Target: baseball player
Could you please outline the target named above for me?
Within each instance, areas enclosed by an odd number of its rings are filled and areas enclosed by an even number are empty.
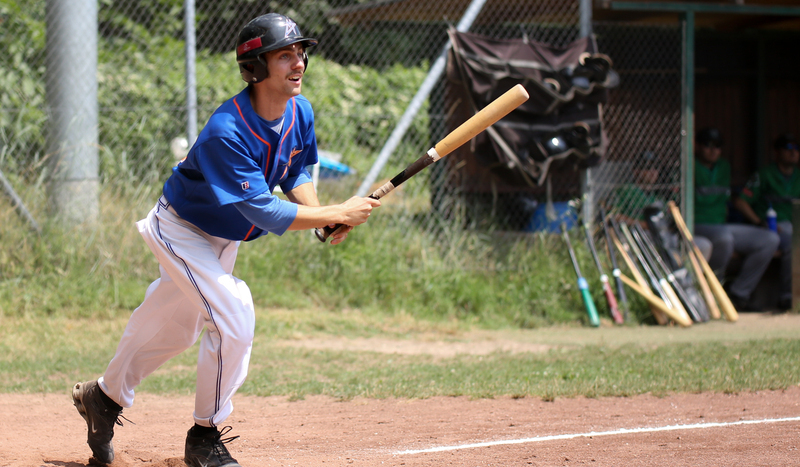
[[[778,306],[779,310],[790,310],[792,303],[792,290],[791,247],[793,231],[792,220],[792,200],[800,198],[800,171],[796,168],[800,159],[800,147],[792,134],[785,133],[778,136],[774,142],[775,160],[762,168],[752,176],[734,203],[735,207],[741,211],[746,219],[755,225],[767,227],[766,212],[770,206],[777,212],[777,230],[780,240],[779,249],[781,253],[781,286]]]
[[[723,139],[718,129],[710,127],[700,130],[696,136],[697,145],[695,171],[695,234],[708,238],[713,243],[713,251],[708,262],[719,276],[723,276],[734,251],[744,256],[741,270],[733,281],[726,285],[728,295],[736,309],[754,311],[756,307],[750,303],[751,295],[768,266],[779,244],[779,238],[776,233],[764,228],[744,224],[728,223],[728,205],[731,200],[731,168],[728,162],[721,157]]]
[[[356,196],[339,205],[320,206],[306,166],[318,163],[312,107],[301,93],[302,80],[308,61],[306,49],[317,44],[315,39],[304,37],[293,20],[273,12],[253,19],[239,33],[236,52],[242,78],[249,86],[216,109],[184,160],[177,165],[163,187],[163,194],[146,218],[136,223],[139,231],[160,264],[160,277],[148,287],[143,303],[133,312],[114,356],[102,377],[95,381],[76,383],[72,393],[74,404],[88,425],[88,442],[95,461],[106,465],[115,459],[112,441],[115,424],[121,425],[121,410],[133,406],[135,386],[165,362],[193,345],[205,328],[198,355],[194,426],[187,432],[184,462],[191,467],[239,467],[224,445],[237,437],[224,437],[232,428],[217,429],[233,411],[232,397],[246,378],[254,331],[254,309],[250,291],[243,281],[232,275],[239,244],[271,233],[280,235],[289,230],[304,230],[340,223],[351,226],[333,238],[332,244],[343,242],[352,227],[364,223],[380,201]],[[290,201],[281,200],[271,193],[279,185]]]

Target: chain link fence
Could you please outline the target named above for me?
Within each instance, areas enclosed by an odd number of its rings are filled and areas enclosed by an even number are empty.
[[[243,88],[233,53],[237,33],[250,18],[274,10],[294,18],[305,35],[320,39],[311,56],[303,92],[315,107],[319,148],[330,164],[320,166],[318,189],[322,202],[340,202],[356,192],[447,43],[447,30],[459,22],[470,4],[465,1],[445,0],[432,4],[421,0],[387,1],[331,0],[307,1],[195,0],[197,125],[200,129],[217,106]],[[102,189],[154,200],[172,166],[185,154],[187,143],[187,79],[185,60],[185,13],[183,0],[101,0],[96,23],[79,24],[78,29],[97,28],[97,171]],[[594,23],[599,50],[612,58],[621,84],[610,91],[603,113],[608,143],[605,159],[591,171],[595,200],[635,216],[643,195],[675,200],[679,195],[680,85],[680,36],[677,27]],[[59,156],[51,143],[53,105],[47,94],[65,77],[46,72],[59,46],[46,39],[57,18],[56,0],[0,0],[0,84],[0,168],[35,216],[43,219],[47,214],[46,183],[56,170],[50,162]],[[581,37],[581,0],[487,0],[468,29],[473,33],[500,38],[525,38],[561,47]],[[457,202],[473,203],[477,200],[459,198],[457,193],[442,193],[436,168],[413,178],[386,198],[382,216],[388,225],[412,223],[429,232],[455,220],[443,215],[436,205],[444,194]],[[448,114],[444,78],[440,76],[373,184],[391,177],[422,154],[446,133]],[[509,198],[485,193],[492,216],[461,226],[528,231],[531,217],[547,198],[543,185]],[[581,195],[577,178],[557,179],[554,201],[565,201]],[[3,209],[13,210],[13,204],[2,202]],[[624,187],[639,187],[626,195]]]

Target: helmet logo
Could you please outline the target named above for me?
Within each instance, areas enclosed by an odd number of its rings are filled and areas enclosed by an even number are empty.
[[[297,25],[294,21],[288,18],[286,18],[285,35],[285,37],[289,37],[298,36],[300,35]]]
[[[258,37],[245,42],[238,46],[237,50],[237,54],[240,55],[251,50],[258,48],[262,46],[262,41],[260,37]]]

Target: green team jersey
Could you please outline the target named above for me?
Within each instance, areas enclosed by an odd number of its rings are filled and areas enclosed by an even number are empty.
[[[695,161],[695,204],[694,211],[695,223],[702,224],[721,224],[727,221],[728,203],[731,193],[730,187],[731,177],[731,171],[729,163],[723,159],[719,159],[710,169],[698,161]]]
[[[800,170],[795,169],[789,177],[781,172],[776,164],[772,163],[762,168],[752,176],[739,196],[753,207],[754,212],[764,220],[770,203],[776,212],[778,221],[792,221],[792,199],[800,197]]]
[[[642,214],[645,207],[660,201],[660,198],[647,192],[638,186],[633,184],[620,186],[615,192],[613,203],[620,213],[632,219],[643,220]]]

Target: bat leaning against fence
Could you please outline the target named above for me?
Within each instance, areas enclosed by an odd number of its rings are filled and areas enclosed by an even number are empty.
[[[493,101],[446,136],[425,154],[407,167],[388,182],[373,192],[369,197],[376,199],[381,198],[422,170],[450,153],[514,110],[527,100],[529,96],[522,84],[518,84]],[[315,233],[320,241],[325,242],[328,237],[344,227],[341,223],[334,226],[327,226],[321,229],[316,229]]]
[[[658,296],[664,301],[666,305],[673,313],[669,315],[674,321],[676,316],[681,317],[679,323],[692,322],[691,318],[683,307],[675,293],[669,285],[665,278],[659,277],[645,258],[641,250],[636,243],[626,223],[620,223],[619,227],[622,232],[624,240],[626,244],[649,280],[651,286]]]
[[[645,277],[636,264],[629,247],[625,244],[625,240],[614,218],[610,216],[607,220],[611,228],[609,234],[616,249],[625,264],[638,285],[640,289],[633,289],[642,296],[641,290],[646,292],[661,303],[655,305],[649,296],[644,296],[650,304],[651,311],[658,324],[663,325],[668,324],[673,312],[669,308],[660,296],[656,295]],[[625,284],[630,286],[629,281],[622,277],[621,274],[620,278]],[[664,313],[664,308],[671,311]]]
[[[673,201],[669,201],[668,206],[678,228],[689,247],[693,250],[708,283],[717,300],[717,302],[726,319],[734,322],[738,320],[738,314],[736,310],[715,274],[708,264],[697,246],[694,242],[692,234],[688,229],[677,206]]]
[[[619,311],[617,301],[607,275],[604,271],[598,255],[592,234],[588,225],[584,223],[583,228],[587,243],[598,271],[605,298],[611,315],[615,323],[620,324],[624,322],[623,318]]]
[[[606,217],[604,208],[600,205],[599,210],[599,218],[604,236],[607,251],[612,268],[612,276],[614,279],[616,287],[618,300],[618,307],[622,312],[622,318],[624,322],[628,319],[628,303],[622,279],[620,277],[621,272],[618,266],[616,255],[614,251],[614,247],[611,240],[608,224]]]
[[[597,328],[600,324],[595,304],[593,300],[588,287],[588,283],[581,272],[577,257],[571,243],[565,224],[562,221],[561,226],[561,232],[567,246],[569,255],[572,262],[573,268],[577,276],[577,285],[586,309],[587,315],[589,316],[590,324]]]
[[[665,263],[672,268],[671,272],[678,283],[682,285],[690,301],[694,303],[699,312],[709,319],[717,319],[721,317],[719,308],[692,249],[686,243],[677,228],[675,220],[671,213],[660,208],[646,208],[644,213],[651,235],[647,237],[653,241],[656,250],[663,253],[662,257]],[[698,283],[702,294],[697,289]]]
[[[641,241],[638,237],[638,235],[634,236],[627,224],[621,222],[621,227],[626,238],[635,253],[636,256],[653,283],[657,284],[666,303],[687,319],[692,320],[676,293],[669,283],[666,278],[653,263],[652,259],[647,256],[640,245]]]
[[[692,271],[700,287],[706,304],[708,308],[710,317],[713,319],[721,319],[721,313],[716,300],[701,267],[694,250],[690,248],[686,248],[686,255],[689,259]]]
[[[650,306],[651,311],[659,324],[664,325],[668,324],[670,319],[682,326],[691,326],[692,323],[690,319],[679,314],[665,303],[663,299],[656,295],[652,290],[640,272],[626,249],[622,244],[617,233],[618,229],[609,231],[609,233],[618,252],[636,279],[635,281],[624,274],[620,273],[620,279],[631,289],[646,300]]]
[[[702,303],[698,303],[690,294],[677,279],[670,268],[667,265],[657,250],[652,240],[649,235],[639,224],[633,226],[633,234],[644,254],[646,258],[661,277],[665,278],[671,287],[689,315],[694,322],[704,322],[709,320],[707,310]]]

